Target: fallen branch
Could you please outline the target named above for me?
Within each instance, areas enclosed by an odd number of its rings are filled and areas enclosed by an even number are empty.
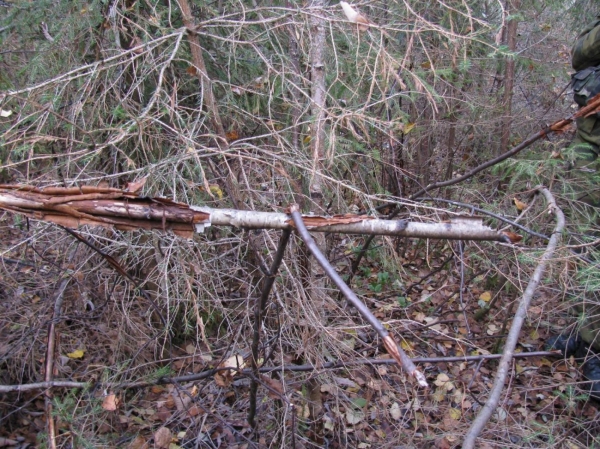
[[[564,132],[570,124],[580,117],[587,117],[600,111],[600,94],[591,99],[586,107],[580,109],[574,114],[567,118],[559,120],[548,127],[541,130],[528,138],[520,144],[509,151],[474,168],[465,174],[456,178],[447,181],[434,183],[429,185],[412,195],[410,199],[418,198],[431,190],[449,186],[459,183],[490,167],[495,165],[517,154],[538,140],[554,132]]]
[[[46,383],[51,383],[53,378],[54,364],[54,356],[56,345],[56,338],[55,327],[61,316],[64,293],[72,277],[67,275],[61,281],[55,295],[55,303],[53,317],[48,328],[48,339],[45,363],[45,370],[44,379]],[[48,444],[51,449],[56,449],[56,431],[53,413],[53,395],[50,389],[45,392],[45,409],[47,422],[48,440]],[[71,257],[71,261],[75,253]]]
[[[306,372],[318,370],[344,369],[352,366],[369,365],[394,365],[398,363],[395,359],[364,359],[351,361],[329,362],[318,365],[307,364],[303,365],[287,365],[258,368],[260,373],[283,372]],[[152,381],[141,381],[125,383],[110,382],[101,384],[108,389],[122,389],[143,388],[155,385],[196,381],[212,377],[219,371],[229,370],[233,368],[220,368],[218,369],[211,369],[196,374],[173,377],[162,377]],[[88,388],[94,385],[94,382],[85,382],[56,380],[51,382],[42,382],[26,384],[6,385],[0,385],[0,393],[22,392],[40,389],[61,388]],[[501,358],[503,354],[490,354],[486,355],[415,358],[411,359],[415,363],[443,363],[493,360]],[[520,353],[514,354],[514,358],[545,357],[565,358],[559,351],[538,351],[540,352]],[[241,375],[252,376],[253,372],[251,367],[237,371]]]
[[[466,435],[463,445],[463,449],[471,449],[475,447],[475,441],[492,415],[498,404],[509,370],[510,364],[514,356],[514,351],[519,337],[520,331],[527,314],[528,307],[545,270],[547,263],[552,256],[556,248],[565,224],[565,219],[562,211],[558,208],[554,199],[549,190],[543,187],[536,188],[543,194],[547,201],[549,212],[556,214],[557,223],[546,249],[539,262],[520,301],[508,335],[492,388],[488,400],[475,419]],[[600,95],[596,98],[600,100]]]
[[[252,229],[269,229],[292,230],[294,225],[288,214],[281,213],[250,211],[192,206],[162,198],[147,198],[126,190],[88,186],[69,188],[48,188],[40,189],[30,186],[0,185],[0,208],[10,212],[22,214],[32,219],[52,222],[68,228],[77,228],[83,225],[103,226],[124,230],[149,229],[172,232],[190,238],[194,232],[202,233],[208,226],[231,226]],[[444,222],[436,223],[410,222],[406,220],[380,220],[369,216],[348,214],[329,217],[302,216],[304,223],[311,231],[350,234],[385,235],[404,237],[461,240],[496,241],[510,243],[510,237],[483,224],[483,219],[475,217],[453,217]]]
[[[384,328],[382,324],[372,313],[343,280],[323,255],[310,235],[303,221],[298,205],[292,205],[290,208],[293,220],[302,239],[325,272],[342,292],[347,299],[369,323],[382,339],[387,351],[408,374],[415,377],[419,384],[424,387],[429,387],[424,375],[419,371],[411,360],[402,349],[394,340],[390,333]]]

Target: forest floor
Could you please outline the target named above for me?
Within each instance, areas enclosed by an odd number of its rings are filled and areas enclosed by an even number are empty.
[[[81,268],[93,262],[91,256],[68,264],[64,244],[57,245],[54,236],[39,242],[35,239],[49,228],[45,225],[32,228],[8,215],[1,217],[0,328],[0,383],[5,385],[26,384],[43,381],[49,332],[60,282],[68,276],[60,319],[56,321],[53,379],[90,383],[86,388],[35,389],[0,393],[0,447],[48,447],[48,402],[52,404],[57,447],[86,447],[171,448],[213,447],[234,448],[261,447],[458,448],[473,419],[487,399],[498,361],[484,357],[499,353],[519,296],[487,269],[461,281],[460,265],[452,254],[457,244],[407,245],[399,257],[402,282],[388,269],[369,257],[352,284],[355,291],[396,336],[402,336],[402,347],[414,358],[437,357],[437,361],[416,363],[425,373],[432,388],[421,390],[390,360],[363,325],[337,332],[345,356],[325,358],[341,365],[336,368],[308,370],[306,377],[300,377],[309,357],[300,340],[288,351],[280,350],[273,359],[290,369],[282,374],[262,375],[260,382],[256,431],[247,424],[250,378],[225,371],[214,373],[212,368],[248,363],[231,353],[228,343],[216,328],[207,327],[202,338],[175,338],[167,344],[157,336],[124,337],[120,329],[124,320],[148,335],[148,325],[160,328],[159,320],[148,323],[148,307],[140,296],[131,299],[124,319],[121,304],[96,302],[90,289],[99,289]],[[477,447],[579,448],[598,447],[598,403],[584,394],[580,367],[574,360],[547,356],[516,357],[500,403]],[[547,336],[572,324],[557,285],[548,282],[538,290],[519,340],[518,353],[542,352]],[[126,345],[133,354],[130,362],[146,368],[144,378],[133,378],[137,385],[113,381],[134,368],[114,358]],[[114,277],[114,271],[105,263],[94,267],[97,276]],[[458,361],[451,357],[481,356],[480,360]],[[113,280],[114,298],[124,286]],[[340,273],[348,268],[343,258],[337,260]],[[176,381],[165,382],[165,375]],[[166,345],[157,349],[156,341]]]

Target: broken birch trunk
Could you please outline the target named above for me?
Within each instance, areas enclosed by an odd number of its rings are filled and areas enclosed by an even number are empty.
[[[24,215],[32,219],[50,222],[71,228],[87,225],[110,227],[122,230],[151,229],[173,232],[184,237],[190,237],[195,233],[202,233],[208,226],[229,226],[251,229],[293,229],[294,225],[290,215],[285,213],[219,209],[189,205],[162,198],[144,197],[126,190],[88,186],[66,188],[52,187],[38,189],[30,186],[0,185],[0,209]],[[328,217],[307,215],[302,217],[309,231],[351,234],[370,234],[417,238],[510,242],[515,240],[514,234],[497,231],[483,224],[482,218],[458,216],[436,223],[426,223],[404,220],[384,220],[365,215],[346,214]]]

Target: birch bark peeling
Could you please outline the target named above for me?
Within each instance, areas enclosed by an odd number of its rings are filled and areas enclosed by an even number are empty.
[[[151,198],[116,189],[105,189],[88,186],[80,188],[81,195],[76,194],[78,188],[57,188],[39,189],[28,186],[0,185],[0,209],[24,215],[33,219],[56,223],[72,229],[84,225],[114,227],[122,230],[151,229],[174,232],[179,235],[191,237],[194,232],[202,233],[207,226],[229,226],[251,229],[272,229],[289,230],[294,228],[293,220],[286,213],[249,211],[230,209],[218,209],[184,204],[161,198]],[[440,223],[410,222],[406,220],[384,220],[362,215],[345,214],[331,217],[313,216],[303,216],[303,220],[309,230],[316,232],[330,232],[346,234],[366,234],[439,239],[511,242],[505,234],[485,226],[480,218],[455,217]]]

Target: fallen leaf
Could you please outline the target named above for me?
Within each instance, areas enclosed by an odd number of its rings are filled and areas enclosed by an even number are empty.
[[[365,417],[364,413],[360,410],[347,409],[346,414],[346,419],[349,424],[353,425],[358,423],[362,421]]]
[[[488,324],[486,333],[489,335],[493,335],[497,333],[500,329],[497,325],[493,324]]]
[[[232,142],[239,139],[240,136],[239,135],[238,131],[234,130],[231,131],[226,133],[226,140],[231,143]]]
[[[367,405],[367,401],[365,398],[357,397],[352,400],[353,405],[357,408],[363,408]]]
[[[80,349],[78,349],[74,351],[65,355],[71,359],[79,359],[83,358],[84,354],[84,350]]]
[[[437,386],[442,386],[444,385],[450,380],[448,375],[444,373],[439,373],[434,383]]]
[[[462,414],[462,413],[459,409],[455,408],[450,408],[449,413],[450,418],[454,420],[458,420],[461,418]]]
[[[4,110],[0,109],[0,117],[5,118],[9,117],[11,116],[13,112],[9,110]]]
[[[409,122],[404,125],[402,131],[404,135],[408,134],[414,128],[416,124],[414,123]]]
[[[308,404],[303,404],[301,405],[296,405],[296,413],[299,418],[308,419],[310,416],[310,410],[308,406]]]
[[[267,394],[269,398],[274,399],[281,399],[284,392],[284,388],[282,383],[277,380],[261,374],[261,379],[268,387]],[[321,386],[321,392],[322,390],[323,386]]]
[[[144,437],[140,435],[138,435],[135,439],[131,441],[127,447],[127,449],[148,449],[149,447],[148,443]]]
[[[487,291],[483,293],[479,296],[479,299],[483,301],[488,302],[491,300],[491,292]]]
[[[517,243],[522,240],[523,237],[522,236],[512,232],[508,231],[502,231],[502,234],[508,237],[511,243]]]
[[[146,182],[147,178],[147,176],[143,178],[136,181],[130,182],[127,185],[125,190],[128,192],[133,193],[139,193],[143,187]]]
[[[398,403],[396,402],[394,402],[390,408],[390,414],[394,420],[400,420],[401,416],[402,416],[402,412]]]
[[[155,432],[154,437],[155,448],[168,448],[171,442],[172,438],[172,434],[169,429],[165,427],[161,427]]]
[[[527,203],[525,203],[519,200],[516,197],[512,199],[518,211],[522,211],[528,207]]]
[[[104,397],[102,404],[102,408],[107,411],[113,411],[117,410],[118,406],[118,399],[114,393],[112,393]]]
[[[215,373],[214,378],[217,385],[221,387],[228,387],[233,382],[233,378],[236,373],[229,370],[224,370]],[[236,370],[245,368],[245,364],[242,355],[236,355],[230,357],[226,360],[220,364],[218,368],[222,369],[227,368],[231,368]]]

